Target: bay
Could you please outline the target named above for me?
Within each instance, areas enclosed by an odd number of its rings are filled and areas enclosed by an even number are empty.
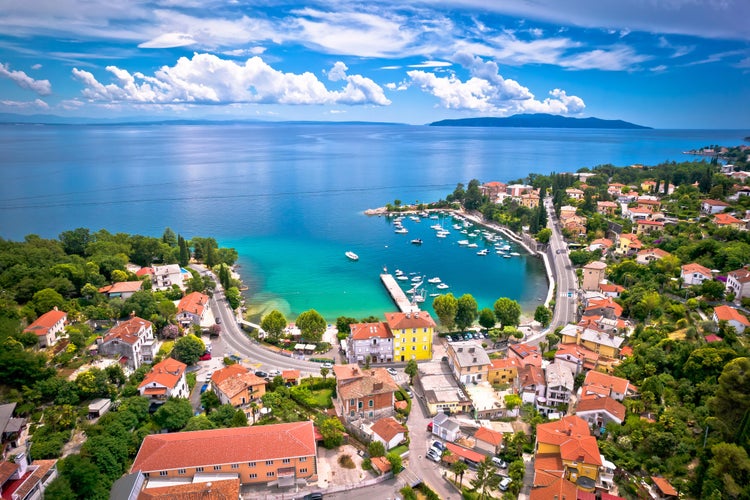
[[[160,236],[166,226],[186,236],[215,236],[223,245],[236,247],[240,254],[240,272],[248,288],[248,306],[259,312],[275,306],[291,318],[312,307],[331,320],[338,316],[378,316],[394,307],[377,277],[384,267],[440,277],[454,294],[472,293],[482,307],[490,307],[497,298],[505,295],[520,301],[529,314],[547,290],[542,261],[524,256],[504,260],[493,254],[483,258],[457,245],[455,236],[438,242],[425,222],[408,225],[409,235],[397,235],[386,218],[364,216],[362,211],[399,199],[406,203],[443,199],[459,182],[519,179],[530,173],[564,172],[605,163],[618,165],[692,159],[681,152],[711,144],[739,145],[748,131],[652,130],[489,129],[365,124],[261,124],[151,125],[0,125],[0,237],[19,240],[29,233],[54,238],[62,231],[79,227]],[[343,255],[348,249],[358,253],[361,260],[352,263]],[[420,248],[408,243],[410,239],[420,237],[426,241]]]

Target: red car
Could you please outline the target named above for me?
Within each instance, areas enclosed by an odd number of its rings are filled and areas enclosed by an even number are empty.
[[[428,432],[432,432],[433,428],[433,422],[429,422],[427,425],[427,430]]]
[[[198,358],[202,361],[211,360],[212,358],[211,353],[209,352],[207,352],[205,353]]]

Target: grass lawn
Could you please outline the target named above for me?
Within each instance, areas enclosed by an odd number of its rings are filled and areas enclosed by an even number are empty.
[[[330,408],[332,405],[332,401],[333,389],[319,389],[312,392],[315,402],[315,406],[323,408]]]
[[[174,344],[174,340],[165,340],[160,347],[158,354],[159,355],[163,357],[167,356],[172,352]]]
[[[390,450],[389,452],[394,452],[400,455],[408,451],[408,446],[406,445],[400,445]]]

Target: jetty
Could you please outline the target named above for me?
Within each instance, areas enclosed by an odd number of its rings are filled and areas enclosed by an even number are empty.
[[[392,299],[402,313],[408,313],[419,312],[419,307],[408,299],[406,295],[398,284],[395,278],[390,273],[382,273],[380,276],[381,280]]]

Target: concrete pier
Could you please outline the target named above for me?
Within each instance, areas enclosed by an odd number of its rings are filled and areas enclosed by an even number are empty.
[[[406,313],[416,312],[420,311],[419,307],[411,302],[398,284],[396,280],[391,274],[383,273],[380,276],[382,282],[386,288],[386,289],[401,312]]]

